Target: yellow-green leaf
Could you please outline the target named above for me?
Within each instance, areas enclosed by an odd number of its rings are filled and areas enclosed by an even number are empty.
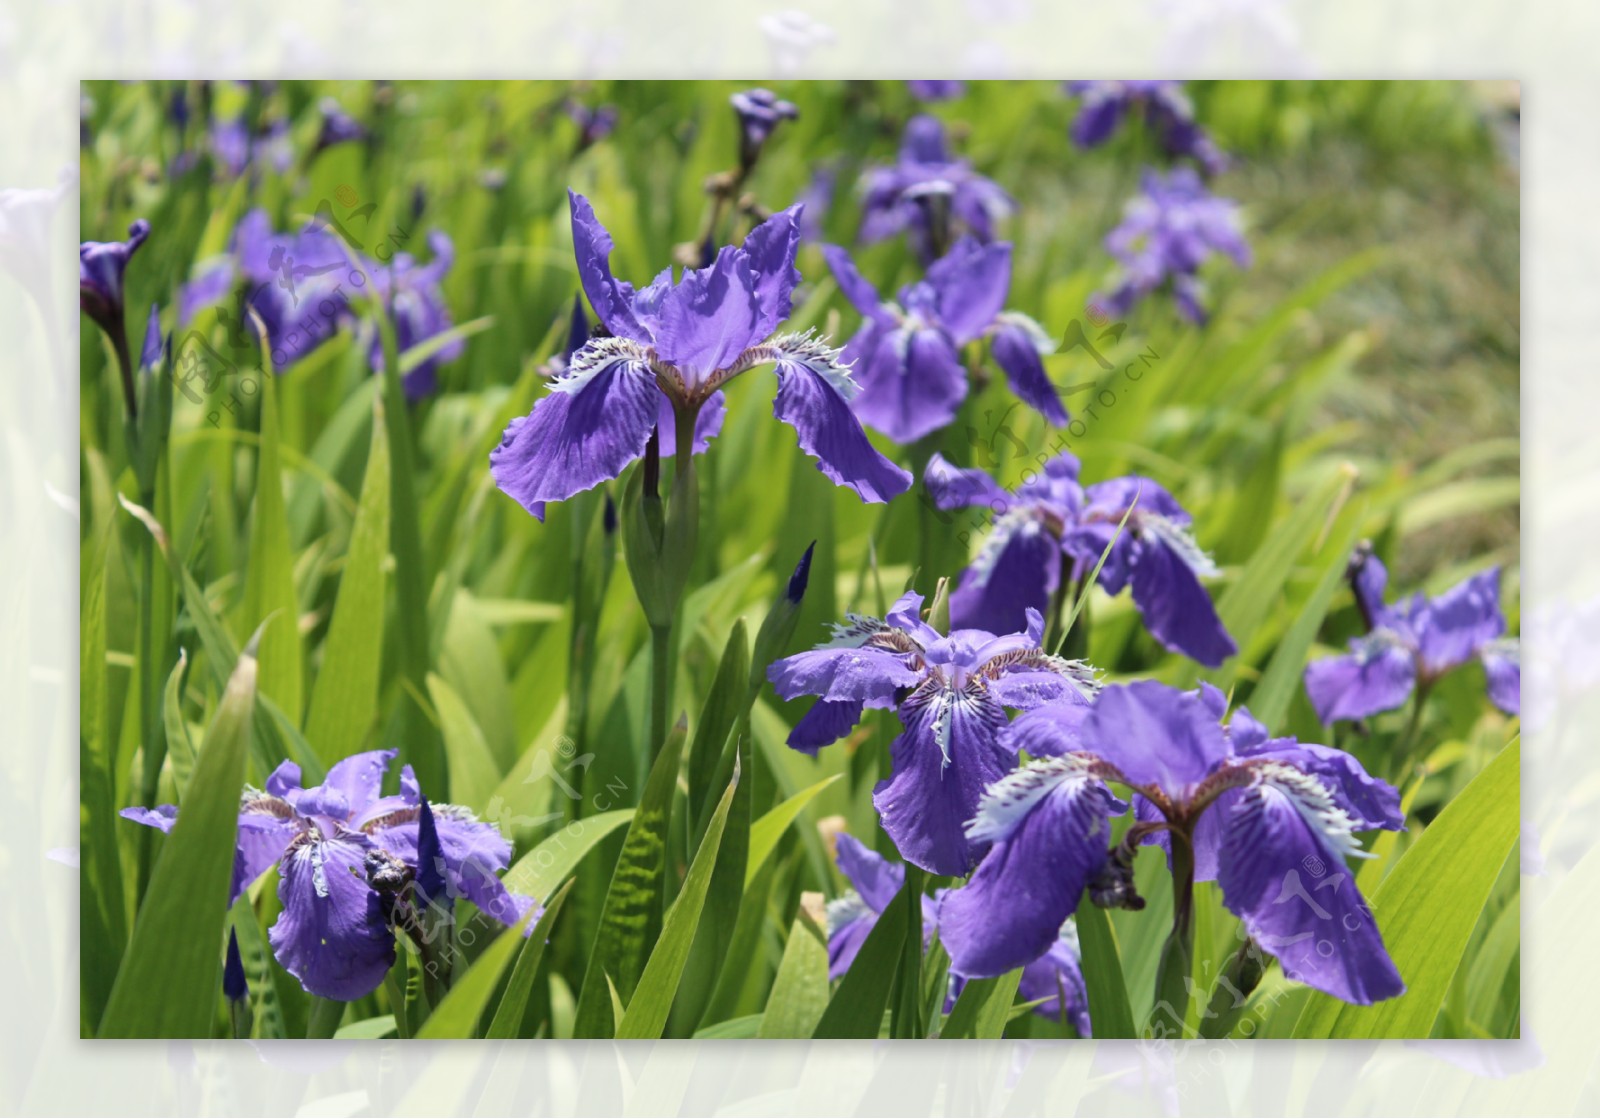
[[[388,445],[385,425],[375,422],[357,513],[318,672],[315,679],[305,726],[307,740],[327,764],[360,751],[377,720],[384,615],[385,579],[384,562],[388,552],[390,487]]]
[[[739,779],[737,770],[715,812],[675,902],[666,915],[660,936],[615,1033],[618,1039],[657,1039],[662,1034],[686,964],[700,918],[727,820]]]
[[[251,531],[244,606],[246,629],[264,625],[260,647],[260,690],[273,700],[297,726],[302,714],[303,688],[303,653],[298,623],[299,611],[293,576],[294,566],[280,464],[279,431],[274,375],[269,374],[258,378],[262,386],[260,443],[257,466],[254,520]]]
[[[240,656],[197,760],[188,796],[169,835],[165,839],[98,1032],[99,1037],[140,1038],[209,1038],[216,1012],[241,792],[256,689],[257,664],[251,647]]]
[[[813,799],[829,785],[840,778],[843,774],[834,774],[802,790],[769,811],[751,825],[749,841],[749,853],[746,865],[745,882],[747,888],[776,847],[783,833]]]

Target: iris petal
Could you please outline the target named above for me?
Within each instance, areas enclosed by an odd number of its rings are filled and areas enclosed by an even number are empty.
[[[659,392],[653,375],[633,351],[611,338],[589,343],[574,359],[572,374],[556,384],[556,390],[537,402],[529,415],[512,421],[489,461],[498,487],[542,521],[546,502],[563,500],[618,476],[627,465],[643,453],[659,417]]]
[[[649,332],[636,316],[632,307],[632,292],[612,276],[609,261],[613,241],[586,198],[569,190],[569,201],[575,253],[581,284],[596,314],[611,334],[645,344],[652,340]]]
[[[948,253],[928,268],[927,283],[934,289],[939,320],[958,346],[964,345],[984,332],[1002,311],[1008,293],[1011,267],[1011,246],[1007,244],[980,245],[973,237],[962,237]]]
[[[821,365],[798,352],[780,357],[775,366],[780,385],[773,404],[774,416],[795,429],[801,450],[816,459],[818,469],[835,483],[852,488],[864,502],[884,503],[910,488],[911,475],[878,452],[870,443],[840,386],[848,383],[841,371]]]
[[[280,865],[279,897],[284,908],[268,933],[276,959],[310,994],[348,1002],[370,993],[380,985],[395,959],[394,937],[387,925],[380,897],[366,882],[364,862],[372,843],[363,835],[345,832],[332,839],[311,836],[290,849]]]
[[[848,735],[861,719],[864,709],[864,702],[846,700],[840,701],[820,700],[795,724],[786,741],[790,747],[809,754]]]
[[[1025,625],[1028,608],[1044,613],[1060,580],[1061,552],[1059,541],[1033,516],[1002,519],[991,534],[978,561],[964,571],[957,589],[950,595],[951,624],[963,628],[983,629],[995,633],[1017,632]]]
[[[964,825],[973,817],[985,789],[1006,774],[1014,763],[1014,754],[999,741],[1006,720],[1002,707],[983,696],[928,686],[926,696],[914,696],[899,708],[904,730],[891,744],[892,775],[874,788],[873,800],[885,829],[905,859],[937,875],[966,875],[981,853],[983,847],[968,840]]]
[[[1161,539],[1145,536],[1140,539],[1132,568],[1132,595],[1147,629],[1166,648],[1185,655],[1209,667],[1216,667],[1237,651],[1237,646],[1222,624],[1207,592],[1185,557]]]
[[[1306,668],[1304,679],[1306,690],[1322,722],[1328,725],[1337,720],[1365,718],[1401,706],[1411,694],[1416,674],[1415,657],[1387,630],[1379,630],[1365,638],[1352,642],[1353,654],[1313,661]]]
[[[857,376],[861,389],[853,404],[856,414],[865,422],[899,443],[911,443],[953,422],[968,391],[967,374],[948,338],[938,329],[900,329],[881,333],[876,349]]]
[[[939,509],[948,510],[983,505],[1002,513],[1011,505],[1013,497],[982,469],[957,467],[936,451],[930,459],[924,473],[924,483],[929,495]]]
[[[1514,715],[1520,715],[1520,670],[1519,641],[1493,641],[1481,651],[1480,656],[1485,669],[1488,695],[1491,701],[1504,712]]]
[[[760,311],[756,334],[758,339],[770,336],[792,311],[792,292],[802,279],[794,264],[800,238],[800,206],[796,205],[774,214],[752,230],[741,246],[755,280],[755,292]]]
[[[1040,759],[1013,773],[986,795],[972,831],[993,844],[966,886],[944,896],[939,911],[940,940],[950,952],[953,970],[968,977],[995,976],[1032,962],[1051,949],[1091,877],[1104,862],[1110,837],[1109,816],[1125,808],[1077,759]]]
[[[1080,734],[1090,751],[1115,766],[1131,785],[1158,788],[1180,800],[1189,789],[1210,774],[1228,755],[1228,743],[1204,699],[1196,692],[1181,692],[1154,681],[1139,681],[1104,688],[1083,722]]]
[[[1384,946],[1371,910],[1357,889],[1337,843],[1330,842],[1304,792],[1291,785],[1265,781],[1244,790],[1226,818],[1219,878],[1226,907],[1241,919],[1256,943],[1279,959],[1285,975],[1352,1004],[1365,1005],[1401,994],[1406,989]]]
[[[995,361],[1005,373],[1010,386],[1017,397],[1041,413],[1055,426],[1065,426],[1069,421],[1069,416],[1054,385],[1049,380],[1035,338],[1027,328],[1014,323],[1004,323],[994,333],[991,340],[991,351]]]
[[[903,866],[891,862],[867,847],[852,835],[842,832],[836,836],[836,863],[868,908],[879,913],[885,910],[904,884],[905,872]]]

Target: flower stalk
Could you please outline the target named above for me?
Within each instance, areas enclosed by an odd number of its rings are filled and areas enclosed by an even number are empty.
[[[1172,930],[1162,949],[1156,977],[1155,1001],[1145,1032],[1146,1038],[1180,1038],[1185,1030],[1192,970],[1194,930],[1193,909],[1194,878],[1193,821],[1187,821],[1167,828],[1170,839],[1174,913]]]

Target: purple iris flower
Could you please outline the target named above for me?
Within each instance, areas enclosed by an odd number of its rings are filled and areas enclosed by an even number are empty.
[[[408,253],[398,253],[384,265],[350,249],[326,223],[315,219],[297,234],[277,233],[263,209],[247,213],[234,232],[230,254],[203,262],[179,293],[179,325],[187,325],[202,311],[225,300],[241,275],[248,285],[235,327],[244,328],[246,307],[256,310],[267,330],[274,370],[281,372],[308,355],[357,318],[350,296],[371,279],[378,295],[390,301],[398,350],[401,354],[452,328],[453,321],[440,285],[455,259],[451,240],[439,230],[427,235],[433,259],[424,266]],[[406,374],[402,382],[407,398],[413,402],[436,391],[438,365],[461,356],[465,342],[457,337]],[[383,368],[382,344],[375,332],[368,345],[370,366],[379,373]]]
[[[886,621],[853,614],[834,626],[832,640],[772,664],[767,675],[785,701],[809,694],[820,698],[787,737],[789,746],[808,754],[845,736],[860,720],[865,708],[895,708],[904,730],[891,744],[892,775],[875,786],[873,800],[884,827],[905,859],[937,875],[965,875],[983,852],[963,831],[985,789],[1014,766],[1016,753],[1002,742],[1008,707],[1026,710],[1052,702],[1086,703],[1097,687],[1092,670],[1085,664],[1048,655],[1039,647],[1044,625],[1037,611],[1029,611],[1026,631],[1003,636],[972,629],[957,629],[943,636],[920,618],[921,595],[909,591],[891,608]]]
[[[210,145],[213,156],[232,178],[242,174],[249,164],[251,153],[251,139],[248,126],[242,116],[213,120],[210,129]]]
[[[783,120],[798,119],[798,110],[796,106],[765,89],[758,88],[734,93],[729,99],[740,123],[740,165],[747,170],[754,165],[771,134]]]
[[[1058,426],[1068,423],[1068,415],[1046,373],[1040,354],[1054,350],[1053,342],[1037,322],[1019,312],[1003,311],[1010,283],[1011,245],[1003,243],[985,245],[965,236],[928,268],[925,278],[902,288],[895,303],[884,302],[873,285],[861,275],[845,249],[825,244],[823,254],[846,297],[865,319],[843,352],[862,390],[852,403],[857,417],[898,442],[911,443],[952,423],[970,388],[960,349],[979,338],[987,338],[992,358],[1004,371],[1015,394]]]
[[[940,257],[949,243],[948,228],[959,226],[983,243],[994,240],[996,223],[1011,213],[1015,206],[1009,195],[991,180],[974,171],[966,161],[954,157],[948,152],[943,124],[935,117],[920,114],[907,123],[896,165],[868,170],[861,180],[864,213],[859,238],[869,244],[908,230],[915,249],[925,263]]]
[[[229,177],[238,177],[251,168],[269,167],[281,174],[289,169],[294,159],[287,121],[281,118],[270,121],[253,138],[245,117],[241,115],[212,121],[208,139],[213,156]]]
[[[1219,882],[1224,903],[1263,949],[1277,956],[1285,975],[1350,1003],[1365,1005],[1401,994],[1405,987],[1383,944],[1378,928],[1345,863],[1360,854],[1357,830],[1403,828],[1398,792],[1341,751],[1270,736],[1243,708],[1225,725],[1226,697],[1208,685],[1187,693],[1150,680],[1105,687],[1091,706],[1054,704],[1021,716],[1004,736],[1010,750],[1026,750],[1033,760],[990,787],[969,826],[969,839],[989,848],[967,885],[944,898],[939,932],[956,968],[972,976],[998,975],[1034,959],[1051,944],[1086,888],[1103,901],[1117,894],[1109,868],[1131,865],[1131,845],[1165,838],[1190,845],[1195,880]],[[1140,819],[1124,838],[1125,861],[1108,854],[1111,816],[1127,811],[1107,783],[1132,790]]]
[[[180,286],[178,294],[178,325],[183,328],[193,322],[200,312],[225,301],[233,289],[237,271],[232,255],[225,254],[211,258],[196,265],[191,280]]]
[[[397,352],[401,354],[453,328],[453,320],[440,287],[454,260],[453,243],[443,232],[435,230],[427,237],[433,260],[422,266],[408,253],[397,253],[388,266],[379,266],[373,276],[379,292],[389,298],[396,335]],[[457,359],[464,350],[464,339],[454,338],[403,376],[402,384],[407,400],[415,401],[432,394],[437,389],[437,370],[440,364]],[[381,339],[374,333],[368,357],[373,369],[381,373],[384,367]]]
[[[257,312],[266,327],[274,370],[280,373],[335,336],[340,327],[355,321],[350,295],[364,282],[342,240],[315,219],[295,235],[275,232],[265,211],[258,208],[245,215],[234,232],[233,249],[240,272],[249,285],[244,301]],[[377,274],[377,266],[368,265],[369,274]]]
[[[1477,658],[1484,666],[1489,699],[1507,714],[1520,714],[1520,670],[1519,641],[1503,636],[1507,625],[1499,605],[1499,570],[1496,566],[1469,578],[1431,600],[1419,592],[1391,605],[1384,602],[1388,571],[1370,549],[1363,547],[1351,559],[1350,580],[1369,632],[1349,642],[1350,654],[1311,662],[1304,673],[1306,690],[1322,722],[1364,718],[1402,706],[1416,687],[1425,689],[1442,676]]]
[[[328,148],[343,143],[364,141],[368,136],[367,129],[342,109],[338,102],[332,98],[324,98],[319,104],[321,126],[311,154],[315,155]]]
[[[935,102],[958,98],[964,94],[966,82],[959,80],[907,80],[906,84],[913,97],[923,102]]]
[[[638,291],[612,276],[609,262],[612,240],[584,197],[570,193],[575,250],[583,289],[609,336],[591,340],[572,357],[568,372],[527,416],[513,420],[489,461],[497,485],[542,521],[546,501],[560,501],[616,477],[645,451],[653,432],[659,428],[661,454],[676,453],[675,418],[693,424],[695,452],[702,451],[720,428],[724,410],[722,387],[739,374],[762,364],[773,364],[779,381],[773,414],[796,430],[802,450],[816,458],[819,471],[869,502],[884,502],[909,488],[911,475],[874,450],[849,407],[857,388],[835,351],[811,335],[773,334],[791,310],[791,294],[801,278],[793,263],[799,238],[797,207],[777,213],[752,231],[740,247],[723,247],[709,267],[686,270],[675,282],[670,267]]]
[[[845,975],[882,912],[904,886],[904,867],[888,861],[845,832],[836,836],[836,863],[853,889],[830,902],[827,909],[829,980],[838,980]],[[1081,959],[1075,923],[1070,917],[1061,927],[1057,940],[1037,959],[1024,966],[1018,993],[1024,1002],[1042,1001],[1033,1009],[1042,1017],[1058,1020],[1062,1015],[1062,995],[1066,996],[1066,1015],[1080,1037],[1091,1037],[1086,988],[1081,971]],[[922,898],[923,945],[925,951],[936,930],[940,904],[950,891],[942,889]],[[950,1013],[968,978],[951,972],[944,1012]]]
[[[561,107],[566,115],[578,126],[579,132],[577,151],[583,151],[612,133],[619,119],[618,109],[612,105],[603,105],[591,108],[573,100],[566,100]]]
[[[1128,201],[1123,220],[1106,238],[1106,248],[1122,265],[1117,287],[1110,295],[1095,299],[1113,318],[1126,315],[1137,302],[1166,284],[1185,318],[1202,325],[1208,317],[1200,299],[1204,291],[1197,272],[1213,252],[1228,255],[1240,268],[1250,265],[1251,254],[1241,230],[1237,203],[1210,194],[1193,168],[1176,168],[1165,177],[1148,168],[1144,173],[1141,194]]]
[[[294,157],[289,125],[286,119],[278,118],[268,122],[262,127],[253,144],[252,159],[256,165],[270,167],[281,175],[292,166]]]
[[[1068,91],[1082,100],[1081,109],[1071,128],[1072,139],[1080,148],[1093,148],[1107,141],[1117,130],[1131,110],[1142,109],[1148,126],[1154,131],[1167,154],[1175,158],[1193,158],[1207,176],[1218,174],[1227,168],[1229,161],[1195,119],[1192,105],[1179,82],[1163,80],[1129,80],[1125,81],[1074,81],[1066,83]]]
[[[1192,518],[1166,489],[1147,477],[1127,476],[1081,487],[1077,458],[1062,451],[1010,494],[981,469],[955,467],[936,452],[923,479],[937,508],[987,507],[994,515],[994,527],[976,560],[964,571],[950,601],[952,624],[1002,631],[1014,628],[1031,611],[1045,612],[1062,579],[1063,556],[1071,563],[1070,579],[1083,580],[1106,555],[1096,582],[1111,596],[1129,587],[1148,631],[1165,647],[1214,668],[1237,651],[1200,580],[1217,572],[1213,563],[1192,537]]]
[[[80,306],[84,313],[112,338],[114,343],[123,338],[125,311],[124,278],[129,261],[148,237],[151,225],[144,219],[138,219],[129,226],[127,242],[83,242],[80,246]]]
[[[827,909],[829,980],[839,980],[848,971],[879,917],[904,886],[905,872],[903,865],[892,863],[846,832],[835,835],[835,862],[853,890],[829,902]],[[937,898],[925,895],[921,899],[924,951],[930,941],[936,925]]]
[[[265,792],[247,787],[242,794],[229,905],[271,866],[278,865],[281,913],[268,934],[276,958],[312,995],[348,1001],[374,991],[395,960],[395,943],[384,898],[369,882],[370,866],[397,863],[419,877],[418,854],[422,798],[410,766],[402,768],[398,795],[380,796],[380,786],[397,750],[381,750],[353,755],[331,766],[321,786],[301,788],[299,766],[286,760],[267,780]],[[478,822],[469,811],[453,806],[432,806],[446,890],[451,897],[466,897],[488,916],[512,926],[537,902],[508,892],[496,873],[507,867],[512,849],[494,825]],[[169,833],[178,816],[176,806],[122,809],[122,817]]]

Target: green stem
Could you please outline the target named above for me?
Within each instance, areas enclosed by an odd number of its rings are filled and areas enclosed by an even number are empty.
[[[164,730],[162,726],[162,705],[163,683],[158,677],[155,661],[155,559],[156,541],[153,534],[142,532],[139,552],[141,591],[139,595],[138,647],[137,656],[142,766],[139,804],[152,805],[157,804],[160,775],[165,753]],[[151,872],[154,856],[153,833],[142,829],[139,850],[140,896]],[[140,505],[154,513],[156,508],[154,488],[141,490]]]
[[[910,449],[911,469],[913,476],[913,486],[919,488],[917,507],[918,515],[918,533],[914,583],[915,589],[927,596],[932,596],[939,574],[937,552],[937,543],[946,536],[943,523],[923,480],[928,462],[939,447],[941,434],[937,432],[913,444]]]
[[[651,720],[649,730],[650,764],[652,768],[665,742],[668,725],[668,713],[672,680],[672,637],[671,626],[651,626]]]
[[[342,1001],[313,996],[307,1024],[307,1040],[314,1040],[332,1038],[337,1030],[347,1004]]]
[[[908,861],[905,865],[906,876],[902,888],[910,894],[910,905],[907,909],[908,924],[903,958],[898,962],[900,969],[898,995],[894,1009],[892,1032],[894,1037],[919,1039],[927,1035],[926,1025],[922,1020],[922,946],[923,924],[921,898],[926,872]]]
[[[1392,781],[1397,786],[1403,784],[1406,776],[1416,763],[1413,754],[1427,696],[1431,688],[1431,681],[1419,681],[1414,691],[1410,717],[1404,730],[1395,742],[1391,755]]]
[[[1173,887],[1174,914],[1172,931],[1163,947],[1157,973],[1154,1006],[1145,1032],[1147,1037],[1176,1039],[1184,1035],[1192,970],[1194,926],[1193,914],[1194,863],[1191,826],[1169,828]]]
[[[138,414],[137,394],[132,361],[121,313],[117,317],[116,329],[110,332],[119,372],[125,403],[127,420],[131,430],[136,423]]]
[[[672,569],[681,573],[681,578],[668,578],[669,596],[663,620],[651,624],[651,674],[650,766],[666,742],[673,680],[673,626],[680,607],[684,583],[692,566],[697,534],[694,527],[698,514],[698,480],[694,471],[693,446],[697,409],[675,408],[675,471],[670,505],[668,536],[676,539],[677,546],[688,551],[688,555],[669,555],[666,560]]]

